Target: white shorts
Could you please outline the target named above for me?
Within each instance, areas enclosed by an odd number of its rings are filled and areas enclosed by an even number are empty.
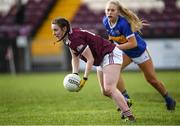
[[[142,55],[136,58],[132,58],[133,62],[136,64],[140,64],[150,59],[150,57],[147,50],[145,50],[142,54]]]
[[[113,51],[112,52],[105,55],[101,64],[101,65],[96,67],[96,69],[102,71],[103,67],[107,66],[105,65],[114,64],[122,64],[123,62],[122,51],[116,47],[115,47]]]

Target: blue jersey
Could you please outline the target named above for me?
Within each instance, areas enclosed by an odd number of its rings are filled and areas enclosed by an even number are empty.
[[[127,20],[123,17],[119,16],[117,21],[115,25],[111,27],[109,23],[109,21],[108,17],[105,16],[103,19],[103,24],[105,27],[107,31],[109,36],[109,40],[113,40],[115,42],[119,44],[126,43],[128,38],[133,37],[131,36],[135,36],[135,37],[137,41],[137,47],[131,49],[123,50],[123,52],[127,55],[132,58],[139,57],[146,49],[146,45],[145,41],[141,38],[138,32],[132,32],[131,27]]]

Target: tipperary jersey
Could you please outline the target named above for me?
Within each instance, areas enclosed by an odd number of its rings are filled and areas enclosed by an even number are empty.
[[[137,47],[131,49],[123,50],[123,52],[127,55],[132,58],[139,57],[146,49],[146,44],[144,40],[140,37],[138,32],[132,32],[131,27],[127,20],[123,17],[119,16],[117,21],[115,25],[114,26],[110,26],[109,20],[107,16],[106,15],[103,19],[103,24],[105,27],[107,31],[109,36],[109,40],[113,40],[115,43],[122,44],[127,42],[128,41],[127,39],[133,36],[135,36],[135,37],[137,41]]]

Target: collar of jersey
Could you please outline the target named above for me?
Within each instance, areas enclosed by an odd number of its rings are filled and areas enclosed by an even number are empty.
[[[109,17],[108,19],[108,23],[110,28],[113,29],[116,25],[119,19],[119,16],[118,18],[113,26],[112,27],[109,21]]]

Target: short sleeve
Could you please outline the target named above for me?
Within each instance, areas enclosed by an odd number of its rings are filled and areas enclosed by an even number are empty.
[[[134,36],[134,34],[131,29],[131,27],[127,20],[123,19],[123,20],[120,25],[120,31],[127,39],[131,37],[132,36]]]
[[[76,49],[77,53],[77,55],[79,55],[84,51],[87,46],[87,44],[79,44]]]
[[[78,40],[72,42],[72,46],[73,44],[72,48],[76,53],[76,55],[80,55],[84,50],[87,46],[87,44],[84,40],[80,39],[76,39]]]

